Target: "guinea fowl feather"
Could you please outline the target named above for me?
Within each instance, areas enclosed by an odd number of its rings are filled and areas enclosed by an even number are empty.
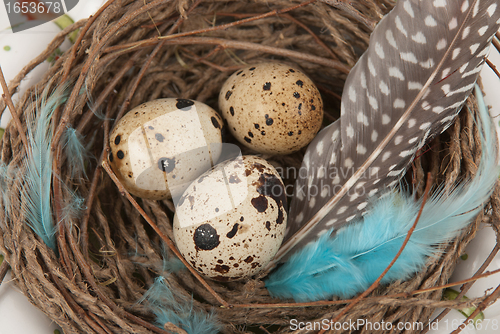
[[[324,234],[315,242],[305,246],[274,272],[269,275],[266,286],[272,296],[282,298],[292,298],[298,302],[320,300],[338,296],[342,298],[349,298],[367,289],[379,276],[396,256],[417,216],[423,199],[417,201],[408,193],[391,190],[380,198],[371,200],[371,210],[356,222],[338,230],[334,236],[330,237],[331,230]],[[382,285],[397,280],[406,279],[425,266],[431,256],[439,257],[443,249],[438,246],[447,242],[461,233],[464,229],[484,207],[492,193],[499,174],[497,154],[498,149],[496,135],[480,90],[476,85],[479,109],[477,124],[482,137],[482,151],[480,164],[474,177],[457,184],[449,193],[442,187],[428,200],[424,207],[416,228],[400,256],[382,280]]]
[[[433,137],[446,129],[452,122],[471,91],[484,62],[493,36],[500,26],[500,10],[496,0],[428,0],[402,0],[397,2],[395,8],[381,20],[372,33],[368,48],[348,75],[341,100],[341,115],[339,119],[321,131],[307,148],[298,178],[295,187],[289,215],[288,230],[283,244],[269,268],[288,259],[291,254],[326,233],[333,237],[338,229],[357,220],[371,208],[370,204],[383,193],[383,189],[395,187],[420,148]]]

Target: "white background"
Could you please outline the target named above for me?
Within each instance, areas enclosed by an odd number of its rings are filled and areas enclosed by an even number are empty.
[[[61,30],[50,22],[29,30],[13,34],[9,27],[9,22],[4,6],[0,3],[0,64],[9,82],[21,69],[24,65],[39,54],[44,49],[46,44]],[[40,311],[29,303],[27,299],[16,289],[8,274],[0,288],[0,334],[13,333],[52,334],[57,327]],[[479,232],[475,239],[467,249],[468,259],[460,262],[451,281],[456,281],[471,277],[495,245],[495,236],[492,229],[485,226]],[[500,81],[486,65],[482,73],[486,103],[493,106],[491,112],[500,135]],[[82,0],[69,14],[75,21],[90,16],[104,1],[102,0]],[[500,281],[500,274],[477,281],[467,295],[471,298],[481,296],[489,289],[498,285]],[[450,333],[453,328],[449,328],[453,322],[465,318],[457,311],[452,310],[441,322],[438,329],[429,333]],[[496,302],[484,312],[486,318],[496,322],[500,327],[500,302]],[[38,77],[48,68],[48,64],[42,64],[22,85],[26,87],[37,81]],[[500,67],[500,55],[492,48],[489,59]],[[466,330],[462,333],[497,333],[490,324],[490,329],[482,330]],[[497,255],[488,270],[500,269],[500,255]],[[2,48],[6,45],[13,47],[7,52]],[[5,117],[2,121],[2,126],[5,126],[7,120]]]

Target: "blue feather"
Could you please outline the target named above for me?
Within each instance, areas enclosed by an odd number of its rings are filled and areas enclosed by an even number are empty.
[[[203,310],[195,310],[192,299],[182,296],[170,287],[168,281],[162,276],[158,276],[151,287],[144,295],[140,302],[147,301],[150,308],[156,316],[156,323],[158,327],[163,328],[165,324],[169,322],[184,330],[189,334],[217,334],[221,326],[217,321],[213,312],[208,313]]]
[[[331,231],[326,232],[317,240],[296,253],[282,266],[269,276],[266,286],[272,297],[291,298],[298,302],[319,300],[338,296],[342,298],[349,298],[367,289],[379,276],[395,257],[415,220],[421,205],[421,201],[414,201],[409,194],[391,191],[371,205],[373,209],[362,220],[338,230],[334,237],[330,237]],[[424,207],[418,224],[403,252],[380,283],[385,284],[402,279],[406,279],[424,267],[430,256],[439,256],[437,245],[447,242],[458,235],[474,218],[481,210],[490,197],[499,174],[497,163],[497,139],[480,89],[476,85],[476,94],[479,106],[479,115],[478,126],[482,135],[483,146],[480,164],[475,177],[459,184],[450,192],[445,192],[442,187],[429,200]]]
[[[174,256],[168,256],[168,253],[165,251],[163,251],[162,262],[162,271],[165,272],[176,273],[182,270],[186,270],[186,266],[184,264],[178,257]]]
[[[85,199],[76,191],[72,190],[64,184],[62,184],[63,189],[69,193],[65,202],[61,209],[62,210],[61,215],[61,221],[77,219],[81,217],[81,215],[86,208],[85,203]]]
[[[62,141],[63,141],[64,145],[65,154],[71,171],[71,177],[73,178],[81,176],[86,176],[85,168],[86,162],[90,156],[89,152],[83,144],[83,136],[75,129],[69,126],[64,133]]]
[[[54,250],[56,249],[55,236],[56,231],[52,216],[51,201],[51,192],[52,166],[53,156],[50,148],[52,143],[51,118],[56,108],[65,102],[66,96],[64,93],[66,87],[62,86],[57,89],[49,97],[46,89],[42,95],[40,106],[35,113],[29,113],[26,118],[28,131],[28,139],[27,156],[24,162],[25,172],[23,176],[24,181],[21,191],[21,205],[27,225],[31,227],[36,234],[45,242],[45,244]]]
[[[80,90],[80,94],[86,94],[88,102],[87,101],[87,106],[98,119],[103,120],[113,120],[110,118],[108,119],[102,110],[102,107],[96,107],[91,93],[91,89],[86,82],[84,88],[83,86]]]

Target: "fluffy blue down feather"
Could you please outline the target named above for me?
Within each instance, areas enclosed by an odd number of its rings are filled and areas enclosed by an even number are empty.
[[[330,237],[330,231],[322,235],[315,243],[308,245],[294,255],[282,266],[269,276],[266,286],[272,296],[285,299],[292,298],[298,302],[322,300],[337,296],[344,298],[349,298],[367,289],[379,276],[395,257],[415,220],[421,205],[421,201],[414,201],[410,195],[392,191],[373,204],[373,209],[360,221],[339,230],[334,237]],[[438,244],[444,243],[457,236],[474,218],[483,208],[491,194],[499,174],[497,163],[497,139],[480,90],[476,85],[476,94],[479,106],[479,118],[477,122],[483,137],[483,148],[480,165],[474,178],[458,184],[449,194],[442,189],[428,200],[415,230],[401,255],[382,280],[382,284],[409,277],[422,268],[430,256],[439,256]]]
[[[87,164],[87,160],[90,158],[90,154],[84,145],[84,139],[82,135],[75,129],[69,126],[63,134],[64,149],[67,159],[66,161],[69,165],[70,170],[72,178],[79,177],[86,177],[86,173],[85,168]]]
[[[156,316],[156,323],[158,327],[163,328],[165,324],[170,322],[190,334],[215,334],[219,332],[220,326],[213,312],[208,313],[203,310],[194,308],[192,299],[187,300],[186,297],[181,296],[174,290],[170,287],[168,281],[162,276],[158,276],[151,287],[144,295],[140,302],[147,301],[147,304]]]

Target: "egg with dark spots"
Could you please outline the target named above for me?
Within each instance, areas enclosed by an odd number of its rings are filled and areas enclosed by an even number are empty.
[[[108,158],[112,169],[126,189],[133,195],[148,199],[162,199],[180,196],[190,183],[200,175],[212,167],[218,160],[222,151],[222,118],[215,110],[203,103],[188,99],[168,98],[146,102],[132,109],[120,119],[111,133],[109,142],[111,151]]]
[[[256,274],[270,262],[280,247],[286,229],[287,211],[285,188],[279,174],[273,166],[265,160],[256,156],[239,156],[219,164],[196,179],[184,192],[177,204],[173,224],[174,239],[178,249],[195,270],[209,278],[220,281],[230,281],[248,278]],[[218,212],[213,208],[219,208]]]
[[[289,154],[297,151],[306,146],[314,138],[321,127],[323,116],[323,103],[319,91],[310,78],[298,69],[280,63],[263,63],[247,67],[230,76],[224,84],[219,95],[219,108],[223,116],[227,121],[231,134],[243,145],[257,152],[267,154]],[[253,128],[260,129],[251,138],[247,135]]]

